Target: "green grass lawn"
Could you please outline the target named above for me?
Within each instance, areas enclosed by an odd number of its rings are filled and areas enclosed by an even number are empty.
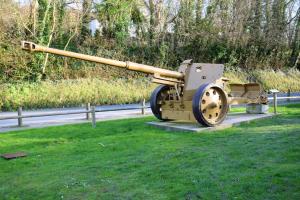
[[[90,123],[21,131],[0,134],[0,154],[9,152],[24,151],[28,153],[28,157],[8,161],[0,158],[0,199],[156,199],[300,199],[300,103],[279,108],[282,114],[269,119],[259,120],[221,131],[198,133],[168,132],[147,126],[145,122],[153,120],[153,117],[102,122],[97,123],[97,128],[93,129]]]

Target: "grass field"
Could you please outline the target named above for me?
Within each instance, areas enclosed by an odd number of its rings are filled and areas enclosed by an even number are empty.
[[[243,124],[237,127],[215,132],[193,133],[168,132],[147,126],[145,122],[153,120],[153,117],[103,122],[99,122],[94,130],[90,124],[72,125],[14,132],[0,134],[0,153],[23,151],[29,153],[28,157],[8,161],[0,158],[0,199],[300,199],[300,103],[279,108],[282,114],[272,118]]]

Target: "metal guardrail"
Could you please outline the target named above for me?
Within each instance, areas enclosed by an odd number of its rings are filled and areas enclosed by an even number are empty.
[[[275,98],[278,100],[283,99],[300,99],[300,96],[292,96],[290,97],[279,97]],[[274,100],[274,97],[268,97],[268,100]]]
[[[286,102],[291,102],[288,100],[293,99],[300,99],[300,96],[293,96],[281,97],[277,97],[277,92],[274,92],[273,95],[273,97],[268,97],[268,100],[273,100],[273,106],[274,114],[277,114],[277,106],[278,100],[283,99],[287,99],[288,101]]]
[[[117,111],[134,110],[141,110],[141,115],[145,115],[145,109],[150,107],[145,105],[145,99],[141,101],[141,106],[132,108],[124,108],[110,109],[106,109],[96,110],[95,106],[90,106],[90,103],[86,104],[86,110],[84,111],[63,112],[58,112],[41,114],[31,115],[22,115],[22,107],[19,107],[17,113],[18,115],[16,116],[0,117],[0,120],[4,120],[17,119],[18,121],[18,126],[21,127],[23,126],[23,119],[26,118],[42,117],[51,116],[65,115],[82,114],[86,114],[86,119],[88,120],[92,119],[92,126],[95,127],[96,127],[96,113],[99,112]]]
[[[21,127],[23,126],[23,119],[26,118],[42,117],[51,116],[63,115],[82,114],[86,114],[86,119],[88,120],[92,119],[92,126],[96,128],[96,113],[99,112],[117,111],[132,110],[136,110],[140,109],[141,111],[141,115],[145,115],[145,109],[151,107],[147,106],[146,107],[145,99],[143,99],[141,103],[141,106],[134,108],[128,108],[110,109],[106,109],[96,110],[95,106],[90,106],[90,103],[86,104],[86,110],[84,111],[63,112],[58,112],[41,114],[33,115],[22,115],[22,107],[18,108],[17,116],[0,117],[0,120],[4,120],[17,119],[18,121],[18,126]],[[276,114],[277,112],[277,100],[282,99],[288,99],[286,100],[295,99],[300,99],[300,96],[295,96],[277,97],[277,93],[273,93],[273,97],[268,97],[269,100],[273,100],[274,113]]]

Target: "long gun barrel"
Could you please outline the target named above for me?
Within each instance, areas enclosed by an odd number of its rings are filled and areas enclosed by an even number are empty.
[[[255,83],[241,84],[230,84],[231,94],[228,95],[225,90],[225,85],[228,80],[223,77],[224,66],[221,64],[199,63],[193,63],[192,60],[186,60],[182,62],[177,71],[173,71],[131,62],[125,62],[88,55],[50,48],[38,45],[31,42],[22,41],[22,49],[32,52],[43,52],[104,64],[120,67],[153,75],[152,82],[160,84],[153,92],[150,99],[151,110],[156,117],[160,120],[166,121],[171,120],[196,121],[205,126],[214,126],[220,124],[226,117],[228,110],[229,104],[251,104],[251,109],[253,109],[253,105],[267,104],[267,97],[262,92],[259,84]]]
[[[126,61],[126,62],[115,60],[100,57],[87,55],[68,51],[51,48],[35,44],[35,43],[30,42],[26,41],[22,41],[21,44],[22,49],[25,50],[32,52],[42,52],[54,54],[69,57],[87,61],[105,64],[122,68],[126,68],[130,70],[147,73],[148,74],[154,74],[152,75],[158,74],[163,77],[167,77],[181,80],[185,77],[182,73],[174,71],[159,68],[147,65],[140,64],[132,62]]]

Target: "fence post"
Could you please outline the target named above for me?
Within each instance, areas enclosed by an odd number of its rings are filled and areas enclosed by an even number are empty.
[[[280,92],[276,89],[271,89],[270,91],[273,95],[273,102],[274,114],[277,114],[277,93]]]
[[[274,110],[274,114],[277,114],[277,94],[275,91],[273,94],[273,98]]]
[[[141,110],[141,114],[144,115],[145,115],[145,106],[146,108],[145,103],[145,99],[142,99],[141,106],[142,104]]]
[[[92,127],[95,128],[96,126],[96,119],[95,110],[95,106],[93,106],[91,107],[92,113]]]
[[[22,113],[22,107],[20,107],[22,106],[18,107],[18,118],[19,116],[18,121],[18,125],[19,127],[23,126]]]
[[[86,111],[88,111],[86,114],[86,119],[89,120],[91,115],[90,110],[91,112],[91,108],[90,103],[87,103],[86,106]]]
[[[288,97],[292,96],[291,95],[291,91],[292,90],[288,89],[287,96]],[[288,98],[287,101],[288,102],[290,102],[290,98]]]

